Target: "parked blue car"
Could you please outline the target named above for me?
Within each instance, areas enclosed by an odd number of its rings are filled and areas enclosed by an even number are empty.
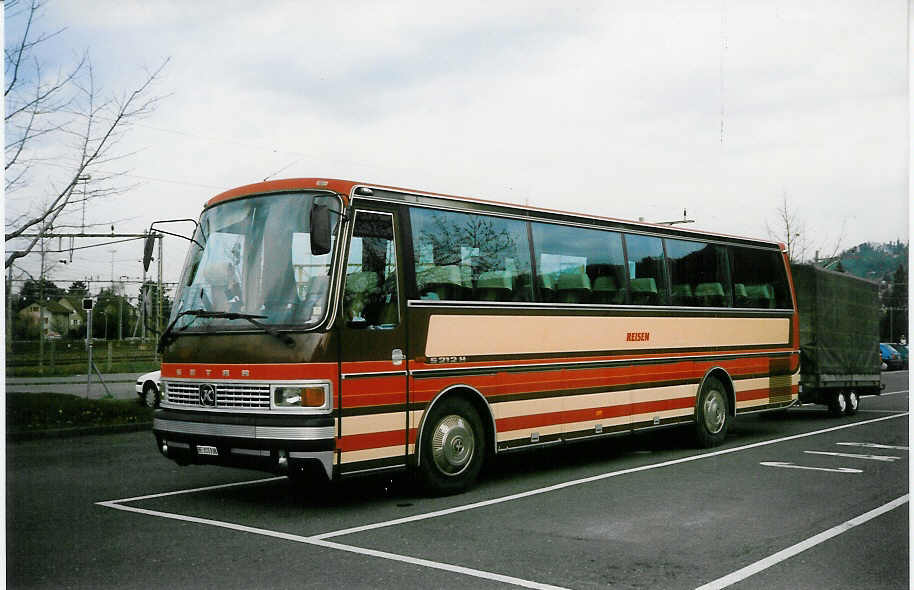
[[[886,366],[888,370],[899,370],[902,366],[902,359],[899,353],[889,343],[880,343],[880,350],[882,361]]]
[[[907,344],[893,343],[891,345],[899,354],[901,358],[902,362],[902,368],[906,370],[909,366],[909,349]]]

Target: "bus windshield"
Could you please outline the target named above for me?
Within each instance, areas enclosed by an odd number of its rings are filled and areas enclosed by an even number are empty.
[[[302,327],[306,328],[318,324],[326,313],[333,252],[322,255],[311,255],[309,215],[313,203],[328,205],[331,210],[340,211],[339,197],[327,193],[291,192],[233,200],[214,206],[203,213],[186,258],[171,315],[178,330],[250,329],[250,323],[233,321],[238,318],[188,314],[179,318],[180,314],[192,310],[233,314],[249,314],[263,324]],[[333,216],[332,245],[336,243],[338,216]]]

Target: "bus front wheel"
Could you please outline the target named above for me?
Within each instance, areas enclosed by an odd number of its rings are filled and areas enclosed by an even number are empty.
[[[713,447],[722,443],[726,436],[729,423],[729,412],[727,392],[722,382],[714,377],[709,377],[705,381],[699,394],[696,409],[696,423],[695,427],[697,444],[703,448]]]
[[[486,449],[483,429],[477,412],[471,404],[460,398],[449,398],[434,407],[427,419],[427,424],[423,431],[420,447],[420,459],[419,472],[425,486],[435,494],[452,494],[464,491],[476,480],[482,467]]]

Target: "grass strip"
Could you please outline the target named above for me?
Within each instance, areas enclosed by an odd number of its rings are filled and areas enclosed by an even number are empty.
[[[9,435],[44,430],[138,424],[152,421],[153,409],[141,405],[135,400],[86,399],[68,394],[48,393],[8,393],[6,395],[6,430]]]

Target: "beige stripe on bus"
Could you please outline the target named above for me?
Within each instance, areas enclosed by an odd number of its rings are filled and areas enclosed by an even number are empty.
[[[341,454],[341,463],[347,463],[357,462],[398,456],[404,456],[405,444],[399,444],[401,445],[378,448],[343,452]]]
[[[404,420],[403,411],[393,413],[364,415],[362,416],[344,416],[342,419],[342,435],[346,436],[379,432],[386,432],[400,430],[404,429]]]
[[[564,353],[606,350],[667,350],[716,347],[736,348],[752,346],[782,346],[789,343],[790,318],[727,318],[556,316],[436,315],[430,317],[425,355],[429,357]],[[631,334],[638,334],[637,339],[631,339]]]

